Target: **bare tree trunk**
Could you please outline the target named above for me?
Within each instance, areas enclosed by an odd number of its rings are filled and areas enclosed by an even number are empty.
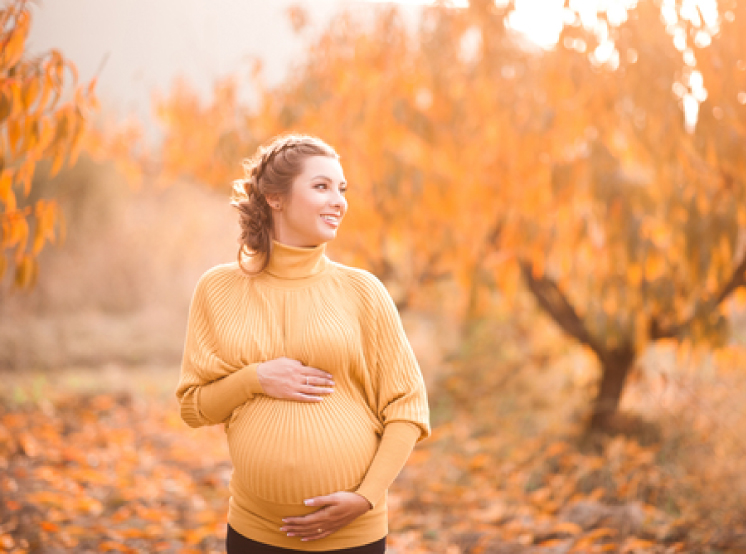
[[[604,341],[594,336],[586,327],[583,321],[568,299],[553,280],[545,275],[537,277],[533,273],[531,264],[526,261],[521,261],[521,271],[528,288],[542,309],[548,314],[563,331],[591,349],[601,364],[602,374],[600,383],[594,403],[590,424],[590,430],[607,430],[617,412],[627,376],[636,358],[636,351],[630,340],[615,348],[609,348]]]
[[[635,359],[635,351],[630,348],[609,351],[607,355],[601,360],[602,374],[600,383],[593,407],[593,411],[590,423],[590,430],[601,430],[608,428],[613,416],[617,413],[626,379]]]

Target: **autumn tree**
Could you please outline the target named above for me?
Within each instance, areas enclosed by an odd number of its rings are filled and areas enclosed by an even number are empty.
[[[294,129],[319,134],[340,150],[350,186],[349,199],[353,212],[337,242],[380,276],[400,284],[402,305],[417,299],[427,285],[445,279],[458,283],[467,312],[479,312],[478,288],[495,285],[509,297],[521,281],[538,305],[566,334],[586,346],[601,365],[601,378],[590,421],[592,428],[607,427],[617,411],[627,377],[637,358],[651,341],[669,339],[703,342],[723,340],[727,330],[723,304],[744,282],[745,169],[746,35],[744,7],[725,1],[714,14],[674,3],[640,2],[636,7],[589,14],[564,9],[567,22],[556,46],[545,51],[520,38],[509,25],[513,4],[473,0],[468,10],[426,9],[418,32],[411,32],[394,9],[381,9],[371,22],[340,14],[278,88],[260,89],[258,107],[232,115],[234,103],[205,106],[200,113],[223,114],[215,122],[202,118],[211,144],[248,153],[273,134]],[[204,135],[192,126],[188,105],[177,93],[163,106],[183,110],[169,121],[169,140]],[[217,160],[209,148],[201,159],[195,148],[169,151],[182,168]]]
[[[529,101],[530,112],[541,115],[529,142],[536,154],[549,156],[548,175],[519,205],[516,234],[506,237],[502,246],[515,253],[524,280],[540,307],[569,335],[589,348],[600,362],[602,373],[591,420],[591,428],[607,427],[617,410],[627,377],[636,359],[651,341],[670,339],[716,344],[726,338],[725,300],[746,283],[746,179],[745,89],[746,11],[734,3],[721,3],[721,12],[706,15],[665,6],[662,19],[660,6],[644,1],[622,22],[613,23],[608,13],[603,20],[606,31],[601,38],[568,26],[560,38],[563,48],[546,53],[532,75],[535,89],[548,92]],[[582,49],[584,43],[590,56],[567,55],[567,51]],[[544,198],[537,213],[536,195]],[[698,109],[695,127],[692,112]],[[605,51],[606,61],[597,59]]]
[[[55,198],[39,198],[30,202],[34,174],[40,162],[47,161],[51,164],[50,175],[56,174],[65,163],[74,164],[81,150],[88,111],[97,105],[94,93],[95,80],[84,86],[78,86],[77,68],[56,49],[38,56],[26,53],[27,40],[32,20],[31,4],[26,0],[13,0],[5,3],[0,12],[0,264],[0,280],[7,267],[14,267],[16,287],[28,287],[34,283],[38,270],[37,257],[46,243],[55,241],[63,229],[62,213]],[[67,93],[71,97],[64,102]]]

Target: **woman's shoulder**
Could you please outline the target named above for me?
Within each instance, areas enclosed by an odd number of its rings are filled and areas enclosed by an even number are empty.
[[[223,263],[211,267],[202,273],[197,282],[196,289],[213,290],[216,286],[221,288],[228,283],[238,281],[242,275],[238,263],[234,262]]]
[[[355,289],[361,295],[367,298],[376,298],[383,294],[388,296],[389,294],[385,286],[382,282],[375,274],[368,270],[362,268],[345,265],[338,262],[331,262],[338,273],[342,276],[343,280]]]

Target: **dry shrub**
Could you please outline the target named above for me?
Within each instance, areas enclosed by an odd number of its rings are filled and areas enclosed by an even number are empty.
[[[0,295],[0,367],[8,369],[32,367],[48,368],[63,365],[94,365],[104,362],[139,363],[146,361],[175,361],[181,353],[188,305],[194,285],[200,274],[214,264],[231,261],[235,255],[237,228],[234,215],[226,196],[195,185],[175,183],[168,187],[133,190],[113,168],[84,158],[72,169],[38,186],[41,195],[55,191],[67,220],[67,238],[64,244],[45,249],[40,257],[41,271],[37,286],[29,292],[13,291],[6,276]]]
[[[736,343],[740,331],[735,328],[733,344],[713,352],[692,350],[686,346],[664,345],[649,351],[641,363],[634,383],[628,387],[624,403],[627,408],[657,420],[662,434],[658,464],[663,470],[674,478],[672,490],[668,491],[672,507],[679,511],[682,518],[695,526],[703,540],[718,542],[728,548],[732,533],[743,533],[746,522],[746,474],[743,470],[743,461],[746,456],[746,411],[742,408],[746,402],[746,348]]]

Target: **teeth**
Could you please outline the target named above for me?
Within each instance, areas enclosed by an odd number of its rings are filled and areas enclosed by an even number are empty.
[[[326,220],[329,221],[336,223],[338,220],[338,218],[333,216],[323,215],[321,217]]]

